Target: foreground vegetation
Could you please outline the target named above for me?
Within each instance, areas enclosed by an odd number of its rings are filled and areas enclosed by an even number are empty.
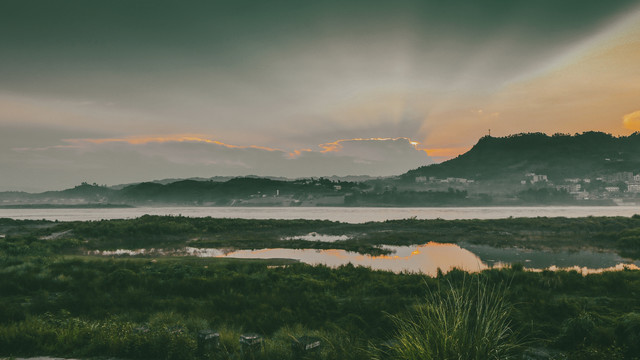
[[[460,290],[451,284],[449,291],[442,293],[430,292],[424,304],[420,305],[408,315],[393,317],[397,330],[395,342],[388,351],[394,359],[420,360],[463,359],[512,359],[518,352],[518,345],[514,338],[510,317],[511,307],[507,302],[502,287],[496,287],[476,278],[476,282],[467,287],[463,282]]]
[[[427,241],[463,241],[504,246],[554,247],[587,246],[613,249],[636,256],[640,244],[640,217],[567,219],[559,218],[447,221],[404,220],[362,224],[348,224],[325,221],[278,221],[144,216],[140,219],[65,223],[0,219],[0,274],[0,356],[31,356],[42,355],[84,357],[103,356],[137,359],[399,359],[460,359],[510,359],[635,359],[640,352],[640,272],[630,270],[583,276],[576,272],[557,271],[527,272],[520,265],[470,274],[455,270],[435,277],[406,273],[396,274],[348,265],[333,269],[323,266],[310,266],[286,260],[269,261],[175,257],[105,257],[84,255],[87,250],[98,249],[198,246],[227,244],[239,247],[261,247],[287,243],[302,247],[317,246],[319,242],[280,240],[284,236],[299,236],[314,231],[324,234],[349,234],[352,240],[321,245],[366,250],[380,244],[423,243]],[[207,328],[220,333],[220,346],[205,353],[198,346],[198,333]],[[321,340],[322,347],[306,355],[295,352],[295,341],[305,335]],[[242,347],[238,340],[241,334],[258,333],[266,340],[254,352]]]
[[[407,343],[422,346],[412,340],[428,333],[418,326],[432,326],[431,332],[449,335],[455,342],[467,336],[465,342],[448,345],[468,349],[486,341],[488,350],[498,354],[532,352],[558,352],[557,358],[582,359],[632,359],[639,351],[637,339],[640,334],[640,271],[625,271],[583,276],[575,272],[526,272],[520,267],[471,274],[455,271],[433,278],[415,274],[397,274],[347,266],[335,269],[319,266],[258,261],[176,258],[156,259],[109,259],[88,257],[20,258],[2,256],[1,260],[0,295],[0,356],[52,355],[81,357],[94,356],[157,359],[192,359],[198,357],[197,334],[202,329],[214,329],[221,334],[221,347],[206,358],[230,358],[243,353],[238,340],[240,333],[253,332],[262,334],[267,339],[257,359],[298,359],[291,349],[292,339],[305,335],[318,336],[324,344],[315,358],[334,359],[405,358]],[[433,319],[437,319],[448,327],[433,330]],[[444,340],[422,338],[426,345]],[[468,358],[487,358],[481,355]]]

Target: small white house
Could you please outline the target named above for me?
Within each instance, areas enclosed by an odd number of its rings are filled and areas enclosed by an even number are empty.
[[[640,184],[629,184],[628,187],[628,192],[636,193],[640,193]]]

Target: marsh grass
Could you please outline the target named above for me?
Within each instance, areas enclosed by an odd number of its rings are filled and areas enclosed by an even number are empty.
[[[239,336],[245,332],[242,328],[224,325],[215,328],[220,335],[220,346],[214,350],[204,354],[197,351],[197,332],[208,326],[206,321],[199,319],[185,318],[173,313],[159,313],[151,316],[148,322],[139,323],[113,318],[103,321],[91,321],[72,317],[56,316],[49,314],[37,317],[28,317],[25,321],[0,327],[0,360],[6,355],[37,356],[44,354],[51,356],[70,356],[83,358],[104,357],[114,357],[123,359],[186,360],[330,360],[334,359],[353,360],[364,360],[369,358],[361,338],[338,328],[331,331],[312,330],[300,325],[283,327],[270,336],[265,336],[262,346],[250,351],[243,349],[239,342]],[[318,337],[322,344],[319,350],[301,354],[293,351],[292,342],[303,335]]]
[[[465,280],[459,289],[450,283],[443,289],[429,291],[423,304],[419,305],[408,315],[391,316],[396,328],[396,336],[384,349],[380,350],[378,358],[417,360],[466,360],[509,359],[514,357],[519,347],[510,318],[511,306],[505,299],[505,285],[490,285],[476,277],[473,281]]]

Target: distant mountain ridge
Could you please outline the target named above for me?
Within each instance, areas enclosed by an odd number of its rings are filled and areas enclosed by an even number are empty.
[[[120,190],[130,186],[146,183],[152,183],[166,185],[177,182],[188,180],[203,182],[207,181],[212,182],[226,182],[238,178],[243,178],[266,179],[278,181],[291,181],[302,180],[313,177],[292,178],[273,176],[268,176],[249,175],[245,176],[217,176],[206,178],[201,177],[179,178],[167,178],[158,180],[139,182],[126,183],[109,186],[109,189]],[[338,176],[334,175],[332,176],[324,176],[323,178],[333,181],[340,182],[359,182],[385,178],[387,178],[382,176],[356,175]]]
[[[286,205],[299,205],[313,197],[322,197],[339,198],[339,204],[347,192],[359,186],[357,183],[324,179],[276,180],[268,178],[252,177],[239,177],[224,181],[181,180],[165,184],[154,182],[146,182],[125,186],[120,189],[85,183],[70,189],[32,194],[21,192],[0,192],[0,207],[25,204],[74,205],[97,204],[154,205],[172,204],[183,205],[206,205],[219,206],[249,204],[258,206],[271,205],[277,206]]]
[[[216,176],[212,177],[206,178],[201,177],[179,178],[166,178],[158,180],[138,182],[127,183],[114,185],[108,187],[115,190],[120,190],[127,187],[140,184],[147,183],[151,183],[165,185],[181,181],[189,180],[202,182],[206,181],[213,182],[224,182],[243,176]],[[262,177],[250,175],[243,177],[250,178],[265,178],[273,180],[281,180],[285,181],[290,179],[282,177],[267,177],[269,176]]]
[[[417,168],[397,177],[379,177],[359,176],[294,179],[250,176],[230,178],[225,177],[197,178],[179,180],[169,179],[109,187],[85,183],[70,189],[32,194],[23,192],[0,192],[0,207],[30,206],[34,205],[57,206],[115,205],[138,206],[186,205],[191,206],[446,206],[472,206],[492,204],[528,204],[574,203],[578,200],[598,201],[609,204],[612,200],[638,202],[640,181],[640,133],[617,137],[601,132],[587,132],[575,135],[532,133],[517,134],[505,137],[483,137],[467,152],[445,162]],[[533,179],[532,173],[540,175],[543,181]]]
[[[587,177],[626,171],[640,172],[640,133],[636,132],[628,136],[616,137],[606,133],[590,131],[575,135],[557,134],[549,136],[543,133],[524,133],[501,137],[486,136],[481,138],[473,148],[455,158],[442,163],[425,166],[409,171],[400,177],[406,181],[413,181],[418,176],[445,178],[455,177],[479,180],[492,180],[519,177],[526,173],[544,174],[555,179],[578,177]]]

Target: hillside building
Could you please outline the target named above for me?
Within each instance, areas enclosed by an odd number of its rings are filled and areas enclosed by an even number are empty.
[[[634,176],[632,172],[619,172],[604,177],[607,182],[617,182],[632,181],[634,180]]]
[[[567,178],[563,180],[566,182],[576,184],[582,181],[582,179],[578,178]]]
[[[525,174],[525,176],[532,184],[540,182],[548,182],[548,178],[547,175],[538,174],[532,173],[529,173]]]
[[[581,184],[573,183],[572,184],[564,185],[560,185],[556,186],[556,189],[559,190],[564,190],[570,193],[573,193],[578,192],[582,189]]]
[[[627,191],[631,193],[640,193],[640,183],[636,184],[628,184],[628,187]]]
[[[589,193],[586,191],[579,191],[577,192],[572,192],[570,193],[575,199],[580,200],[588,200],[589,198]]]

